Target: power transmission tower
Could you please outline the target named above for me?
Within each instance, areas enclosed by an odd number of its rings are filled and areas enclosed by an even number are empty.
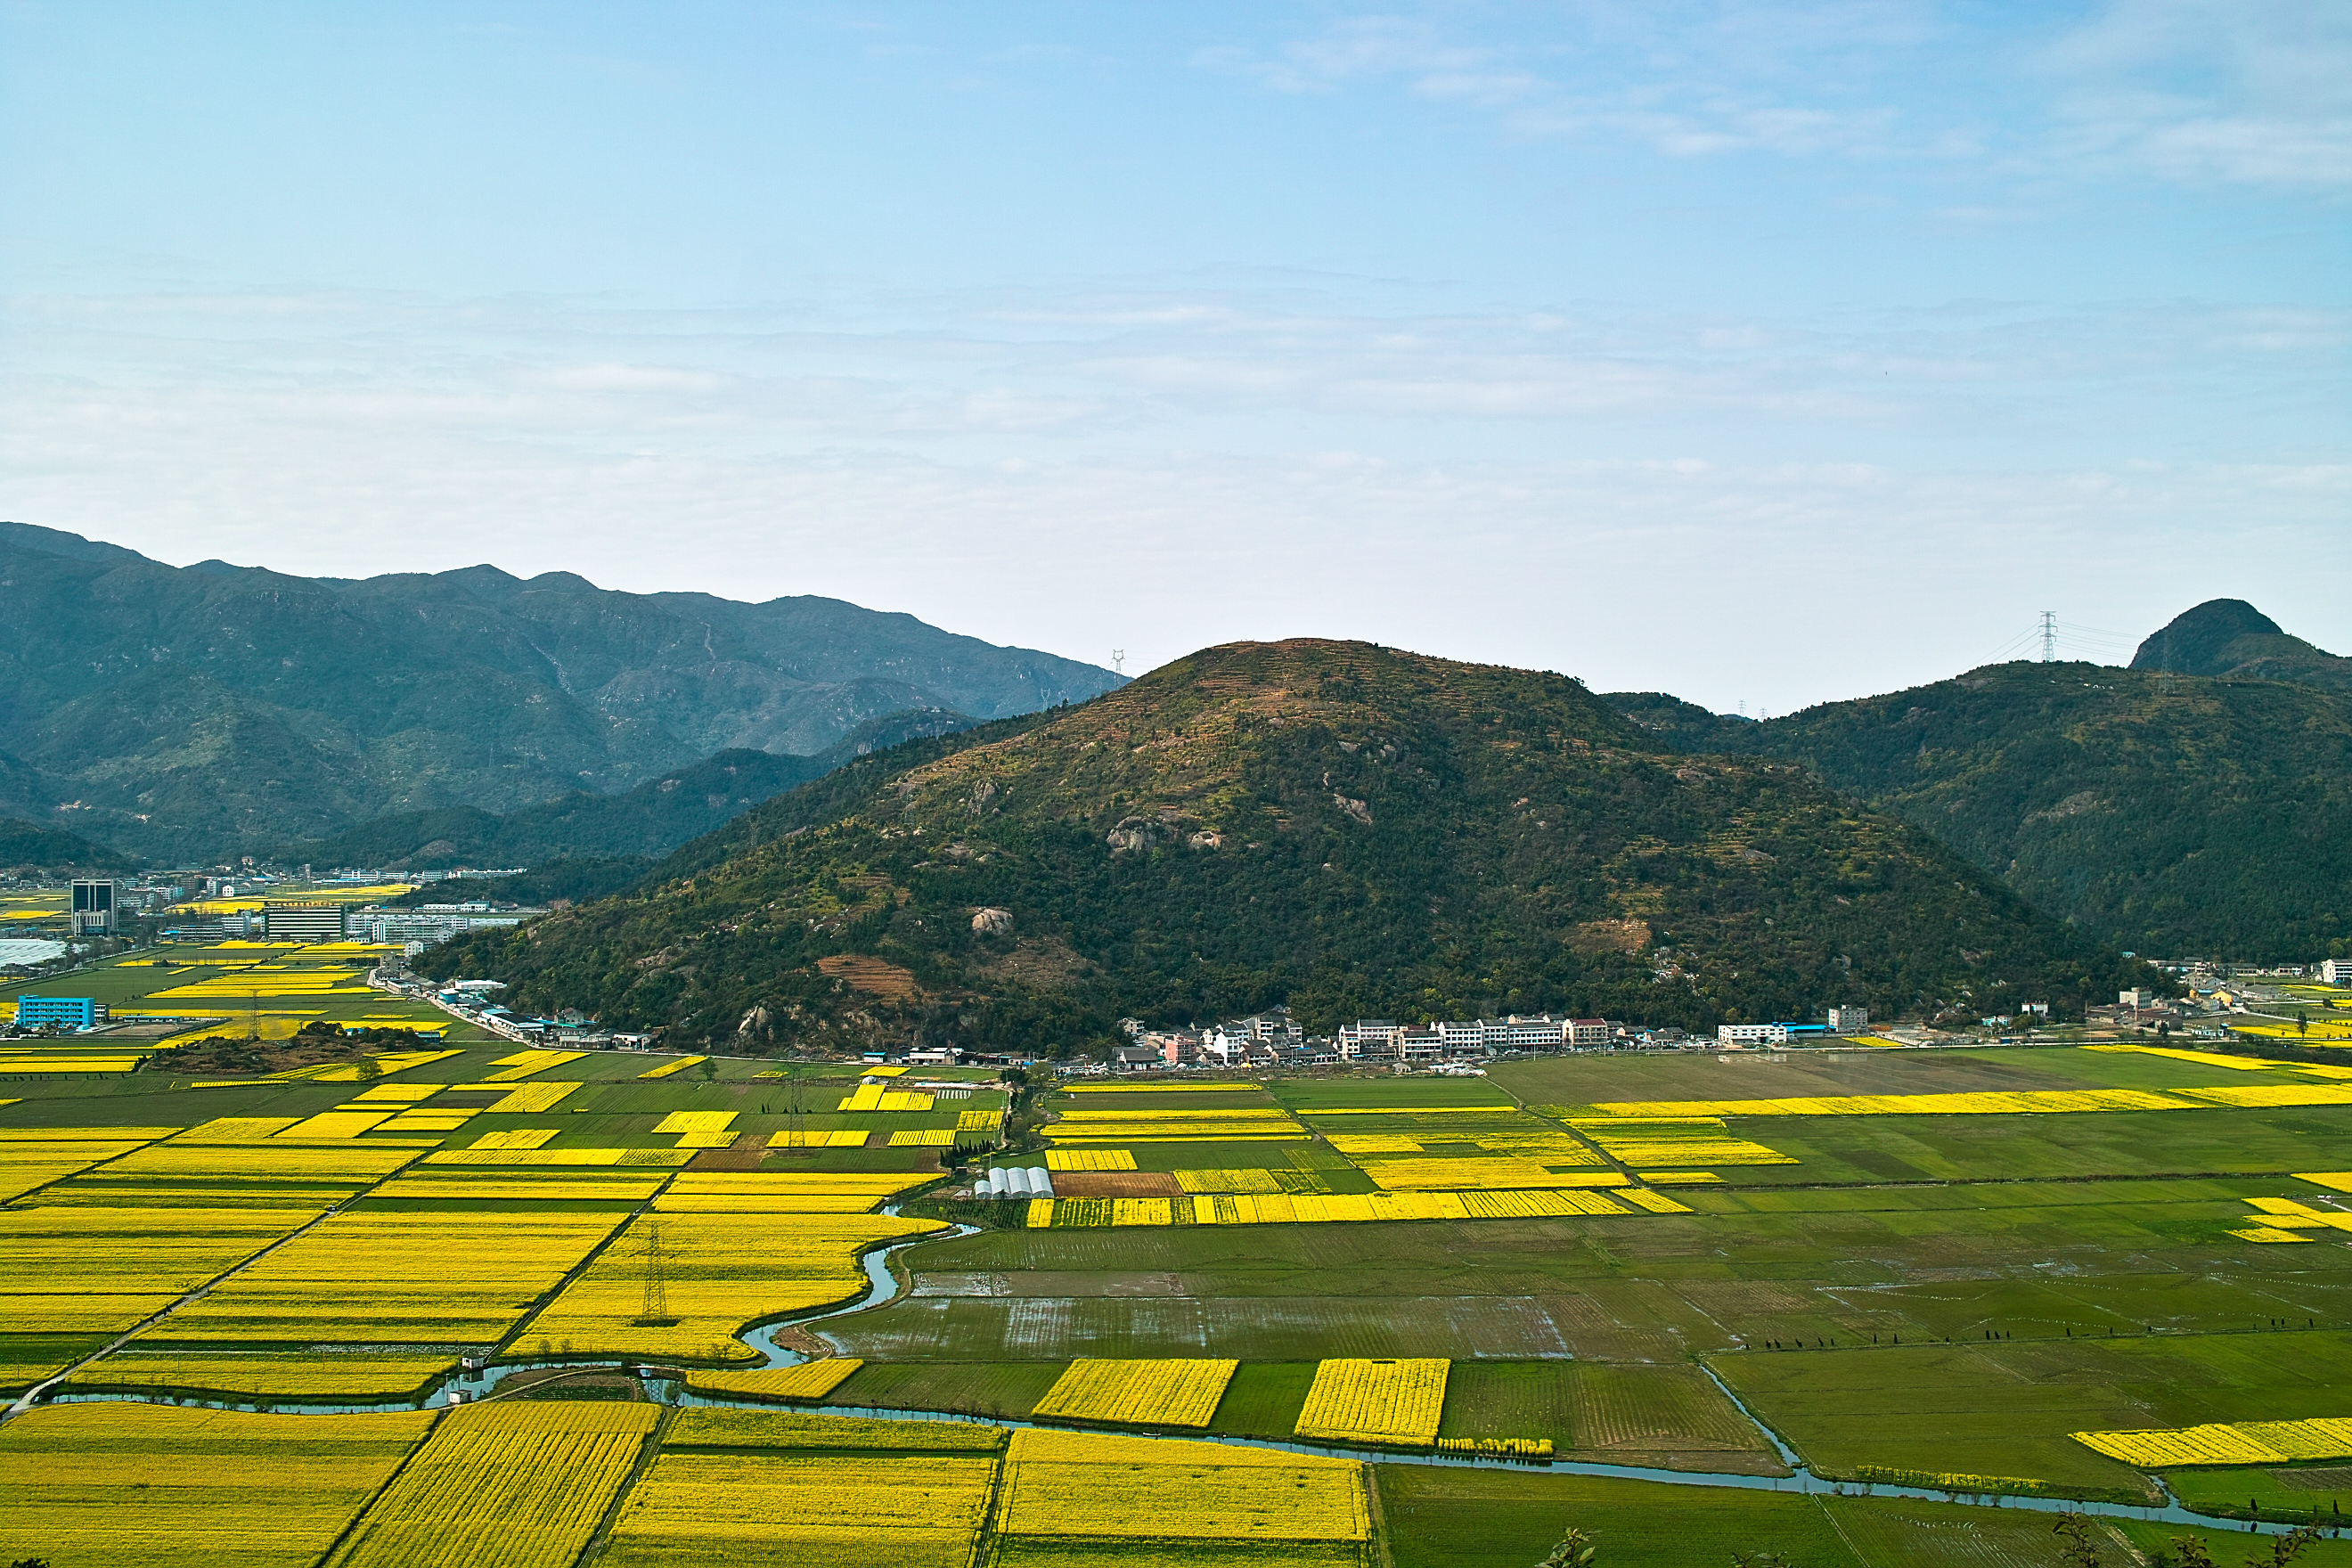
[[[804,1127],[804,1090],[799,1066],[795,1064],[790,1070],[788,1081],[788,1127],[786,1148],[797,1150],[806,1148],[806,1136]]]
[[[673,1327],[679,1321],[668,1315],[667,1303],[666,1269],[658,1216],[648,1215],[646,1224],[646,1268],[640,1314],[634,1321],[634,1327]]]
[[[2043,663],[2053,661],[2055,657],[2056,627],[2054,612],[2045,610],[2042,615],[2042,625],[2041,628],[2042,647],[2041,658]]]
[[[1123,662],[1125,656],[1125,649],[1114,649],[1112,653],[1115,674],[1123,675]]]

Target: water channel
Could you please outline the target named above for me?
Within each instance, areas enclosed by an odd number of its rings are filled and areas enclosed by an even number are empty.
[[[1664,1468],[1569,1459],[1549,1460],[1355,1448],[1286,1439],[1208,1434],[1121,1433],[1151,1440],[1216,1444],[1391,1465],[1526,1470],[1664,1484],[1859,1498],[1894,1499],[2217,1528],[2268,1535],[2285,1534],[2293,1526],[2269,1522],[2249,1525],[2189,1511],[2153,1476],[2166,1500],[2163,1505],[2131,1505],[2002,1494],[1969,1493],[1873,1482],[1843,1481],[1817,1478],[1769,1425],[1759,1419],[1710,1368],[1702,1367],[1793,1473],[1784,1477]],[[774,1403],[707,1395],[693,1391],[667,1371],[617,1361],[567,1360],[507,1363],[458,1373],[420,1401],[352,1405],[254,1404],[134,1393],[72,1393],[49,1395],[50,1403],[115,1402],[166,1403],[207,1408],[307,1414],[359,1414],[403,1408],[433,1409],[494,1397],[502,1384],[521,1373],[559,1370],[592,1373],[634,1373],[653,1401],[676,1407],[705,1406],[776,1410]],[[950,1230],[895,1241],[862,1254],[868,1289],[853,1300],[813,1315],[750,1329],[736,1336],[760,1352],[767,1367],[798,1365],[811,1358],[775,1341],[782,1328],[814,1333],[840,1350],[842,1343],[819,1326],[830,1321],[876,1310],[897,1300],[902,1286],[893,1261],[907,1247],[977,1234],[978,1227],[958,1224]],[[809,1413],[892,1421],[975,1424],[1004,1428],[1086,1429],[1064,1424],[1009,1417],[828,1404]],[[899,1205],[888,1203],[879,1212],[896,1216]]]

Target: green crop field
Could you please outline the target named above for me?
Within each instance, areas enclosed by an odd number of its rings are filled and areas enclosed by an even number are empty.
[[[756,1325],[780,1323],[780,1343],[856,1358],[811,1383],[740,1399],[1023,1424],[1075,1359],[1234,1361],[1205,1430],[1235,1447],[1165,1451],[1195,1496],[1248,1498],[1247,1465],[1277,1464],[1329,1381],[1391,1360],[1445,1372],[1394,1455],[1273,1550],[1244,1501],[1202,1503],[1203,1537],[1155,1536],[1164,1521],[1111,1524],[1119,1562],[1535,1563],[1570,1523],[1595,1532],[1606,1564],[1706,1563],[1769,1550],[1802,1563],[2055,1564],[2047,1516],[1969,1504],[1963,1495],[2016,1490],[2102,1506],[2153,1500],[2159,1477],[2227,1542],[2245,1517],[2337,1519],[2352,1486],[2352,1177],[2304,1180],[2352,1166],[2352,1110],[2341,1079],[2301,1067],[2084,1049],[1831,1050],[1514,1062],[1475,1079],[1325,1075],[1216,1089],[1045,1093],[1044,1139],[986,1154],[1011,1095],[986,1074],[522,1048],[453,1039],[426,1053],[280,1072],[173,1072],[167,1047],[131,1071],[13,1079],[0,1117],[0,1383],[89,1399],[0,1419],[0,1469],[40,1489],[99,1411],[161,1411],[135,1432],[158,1465],[247,1437],[170,1421],[325,1405],[414,1411],[442,1389],[493,1391],[520,1362],[576,1363],[582,1378],[530,1372],[529,1409],[678,1396],[684,1366],[759,1366]],[[848,1429],[704,1426],[692,1458],[631,1470],[623,1456],[668,1429],[656,1408],[646,1429],[554,1419],[511,1440],[555,1446],[571,1541],[618,1561],[722,1549],[692,1499],[704,1487],[749,1510],[724,1550],[838,1555],[817,1514],[911,1461]],[[990,1440],[959,1491],[874,1527],[909,1553],[1039,1563],[1104,1560],[1093,1540],[992,1521],[987,1488],[1013,1481],[1092,1498],[1086,1458]],[[133,1503],[76,1516],[74,1542],[43,1542],[0,1508],[0,1560],[169,1560],[170,1521]],[[1953,1501],[1801,1495],[1780,1444],[1813,1476],[1853,1487],[1899,1475]],[[320,1498],[302,1542],[338,1539],[369,1500],[289,1472],[289,1494]],[[988,1164],[1051,1168],[1052,1202],[970,1195]],[[131,999],[169,982],[246,973],[226,963],[100,976]],[[2111,1558],[2168,1547],[2161,1531],[2116,1514],[2095,1523]],[[862,1249],[895,1245],[890,1299],[863,1306]],[[2076,1433],[2189,1433],[2127,1462]],[[503,1453],[504,1428],[471,1418],[440,1456]],[[350,981],[266,952],[281,993]],[[404,1521],[457,1481],[410,1467]],[[1413,1447],[1516,1453],[1441,1468],[1412,1463]],[[2257,1437],[2301,1423],[2243,1463],[2185,1462]],[[2345,1562],[2352,1544],[2326,1542],[2299,1561]],[[1547,1458],[1603,1471],[1545,1474]]]

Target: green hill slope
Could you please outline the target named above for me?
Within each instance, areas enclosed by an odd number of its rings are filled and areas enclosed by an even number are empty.
[[[866,721],[837,744],[812,756],[782,755],[736,748],[614,795],[578,792],[501,815],[462,806],[380,817],[327,838],[285,846],[272,852],[286,864],[438,869],[462,865],[537,867],[553,860],[663,856],[772,796],[823,776],[853,759],[918,736],[953,732],[974,722],[964,715],[936,710],[918,710]]]
[[[1447,662],[1357,644],[1305,641],[1211,648],[1087,704],[879,752],[755,809],[677,854],[631,894],[432,952],[436,973],[502,978],[525,1005],[577,1006],[617,1024],[668,1026],[672,1039],[837,1046],[917,1038],[1045,1049],[1104,1037],[1122,1013],[1172,1022],[1288,1002],[1317,1030],[1360,1015],[1415,1018],[1552,1009],[1689,1026],[1812,1015],[1841,1001],[1892,1011],[2102,998],[2146,971],[2093,949],[1915,829],[1849,805],[1801,769],[1768,761],[1678,758],[1563,677]]]
[[[354,581],[305,578],[209,561],[182,570],[74,534],[0,522],[0,708],[12,721],[0,766],[0,810],[38,820],[62,802],[79,801],[91,831],[157,858],[217,858],[330,835],[385,814],[464,806],[499,814],[582,790],[617,793],[731,747],[803,755],[824,751],[866,720],[911,709],[943,709],[993,719],[1091,696],[1119,683],[1113,673],[1037,651],[998,647],[897,616],[811,596],[746,605],[705,595],[612,593],[562,572],[521,580],[488,566]]]
[[[2212,600],[2193,607],[2143,641],[2129,667],[2135,670],[2169,672],[2238,679],[2261,679],[2308,685],[2336,691],[2352,691],[2352,662],[2285,633],[2278,625],[2242,600]]]
[[[2345,955],[2352,927],[2352,697],[2308,684],[2244,678],[2246,639],[2293,641],[2240,629],[2209,642],[2203,659],[2233,672],[2219,679],[2065,663],[2015,663],[1981,668],[1952,680],[1756,722],[1727,719],[1654,693],[1612,696],[1610,704],[1677,749],[1773,757],[1802,764],[1828,784],[1933,834],[2035,906],[2074,922],[2105,943],[2139,952],[2287,963]]]
[[[127,868],[136,864],[135,858],[72,833],[12,818],[0,818],[0,868],[12,869],[90,870]]]

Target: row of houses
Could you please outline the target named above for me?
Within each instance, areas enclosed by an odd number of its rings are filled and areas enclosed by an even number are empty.
[[[1765,1024],[1721,1026],[1712,1038],[1694,1039],[1679,1028],[1645,1028],[1597,1017],[1563,1017],[1544,1014],[1415,1024],[1365,1018],[1341,1026],[1333,1037],[1307,1037],[1284,1008],[1195,1030],[1151,1030],[1131,1018],[1121,1023],[1134,1043],[1115,1051],[1112,1065],[1130,1071],[1190,1067],[1240,1068],[1374,1064],[1421,1065],[1465,1063],[1505,1055],[1619,1048],[1742,1048],[1787,1046],[1795,1036],[1855,1034],[1868,1027],[1865,1008],[1831,1008],[1829,1025]]]
[[[1307,1037],[1284,1007],[1196,1030],[1150,1030],[1132,1019],[1123,1022],[1134,1043],[1115,1052],[1114,1065],[1134,1070],[1194,1066],[1237,1068],[1376,1063],[1426,1064],[1478,1060],[1504,1054],[1605,1047],[1614,1043],[1622,1026],[1601,1018],[1559,1018],[1547,1014],[1412,1025],[1366,1018],[1343,1026],[1334,1036]]]

